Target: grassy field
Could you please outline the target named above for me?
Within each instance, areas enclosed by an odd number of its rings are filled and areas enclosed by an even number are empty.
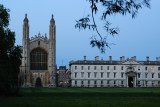
[[[30,88],[28,89],[21,89],[20,92],[21,96],[19,97],[0,97],[0,107],[152,107],[160,107],[160,88],[52,88]]]

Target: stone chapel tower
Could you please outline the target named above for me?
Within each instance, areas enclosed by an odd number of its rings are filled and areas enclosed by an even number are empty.
[[[49,75],[52,75],[50,79],[50,82],[51,80],[52,84],[56,84],[56,80],[55,82],[56,78],[56,73],[57,69],[56,60],[56,28],[55,21],[53,17],[53,16],[52,14],[52,19],[50,20],[49,33],[49,53],[50,51],[49,56],[50,54],[49,58],[50,62],[51,62],[49,66],[50,66],[50,71],[53,71],[49,73],[51,74]]]
[[[23,80],[24,78],[23,82],[24,80],[25,85],[29,84],[29,61],[30,63],[29,59],[30,55],[29,52],[30,52],[29,48],[30,50],[29,45],[29,21],[27,17],[27,14],[25,14],[25,17],[23,21],[23,39],[22,40],[23,48],[22,63],[22,70],[24,75]]]
[[[20,67],[19,81],[19,85],[22,87],[56,87],[56,73],[57,69],[56,62],[56,30],[55,21],[52,14],[52,17],[50,21],[49,32],[49,38],[48,40],[46,33],[45,36],[41,35],[40,33],[34,37],[29,38],[29,21],[26,13],[23,23],[23,37],[22,41],[23,47],[23,52],[22,63]]]

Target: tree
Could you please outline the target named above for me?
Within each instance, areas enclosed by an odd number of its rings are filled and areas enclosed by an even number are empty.
[[[84,17],[80,19],[77,21],[76,22],[75,28],[82,29],[89,29],[97,32],[98,38],[96,36],[92,36],[91,38],[90,45],[93,47],[98,47],[100,49],[101,53],[105,53],[106,47],[110,48],[110,45],[108,41],[107,42],[107,37],[101,34],[98,29],[95,19],[95,15],[96,15],[99,9],[100,12],[100,8],[105,8],[105,10],[102,14],[101,16],[101,20],[105,22],[105,25],[103,26],[107,34],[105,35],[111,35],[113,36],[118,35],[119,31],[119,28],[117,27],[111,27],[111,23],[107,20],[107,17],[112,15],[115,14],[120,14],[124,16],[128,14],[131,14],[132,18],[135,18],[138,13],[139,10],[143,8],[141,7],[146,7],[150,8],[150,0],[86,0],[90,3],[91,13],[91,18],[90,15],[87,15],[87,17]],[[98,7],[100,3],[101,7]],[[92,18],[92,23],[91,21]]]
[[[0,3],[0,93],[1,91],[0,95],[10,95],[16,92],[17,92],[18,87],[18,79],[19,67],[21,63],[21,54],[22,50],[21,46],[14,46],[15,42],[15,33],[11,31],[8,27],[9,23],[9,9],[7,9],[2,5]]]

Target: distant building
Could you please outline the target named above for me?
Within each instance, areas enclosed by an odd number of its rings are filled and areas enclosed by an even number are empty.
[[[61,87],[70,87],[70,82],[71,84],[70,80],[71,78],[70,77],[71,73],[70,75],[70,70],[68,70],[67,71],[66,66],[60,66],[58,72],[58,86]]]
[[[56,62],[56,28],[55,21],[52,14],[52,17],[50,21],[49,32],[49,40],[46,35],[46,33],[43,37],[40,33],[34,37],[29,38],[29,21],[26,13],[23,23],[23,52],[22,63],[20,67],[19,81],[19,85],[22,87],[56,87],[56,73],[57,69]]]
[[[135,56],[129,59],[125,60],[125,58],[124,56],[120,57],[120,59],[121,60],[117,61],[112,60],[112,56],[109,57],[109,60],[99,60],[99,57],[97,56],[96,55],[95,60],[86,60],[86,56],[84,56],[84,60],[72,61],[70,62],[71,78],[71,86],[74,87],[160,87],[160,58],[156,58],[156,61],[150,61],[148,56],[147,58],[146,56],[146,61],[137,61]]]

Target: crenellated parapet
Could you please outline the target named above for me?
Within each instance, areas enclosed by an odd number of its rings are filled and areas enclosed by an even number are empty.
[[[38,35],[33,36],[35,37],[31,37],[30,42],[32,42],[38,40],[48,41],[47,34],[45,34],[45,36],[40,34],[39,32]]]

